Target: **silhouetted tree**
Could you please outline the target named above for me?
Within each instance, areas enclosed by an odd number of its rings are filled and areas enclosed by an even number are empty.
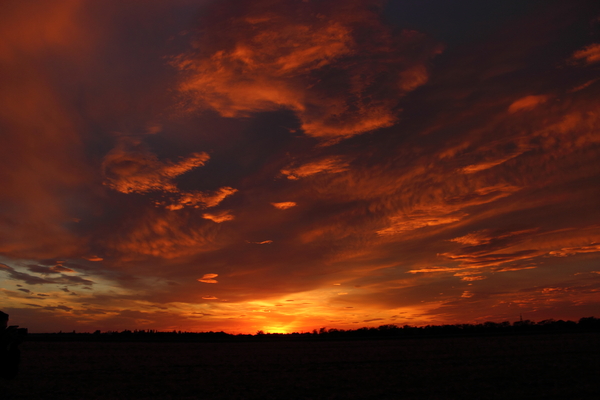
[[[586,318],[581,318],[578,323],[579,326],[584,329],[589,330],[596,330],[600,329],[600,319],[593,317],[584,317]]]

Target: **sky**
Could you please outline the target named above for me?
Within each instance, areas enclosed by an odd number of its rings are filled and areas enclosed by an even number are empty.
[[[366,326],[446,324],[577,318],[600,315],[600,2],[589,0],[508,0],[499,2],[428,0],[365,1],[361,0],[123,0],[6,0],[0,6],[0,307],[11,316],[10,323],[38,332],[144,329],[240,333],[309,331],[321,328],[354,329]]]

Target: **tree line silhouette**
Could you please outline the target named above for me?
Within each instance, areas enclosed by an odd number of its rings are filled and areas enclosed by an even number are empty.
[[[217,341],[297,339],[301,340],[385,338],[459,336],[548,333],[589,332],[600,332],[600,318],[590,317],[584,317],[577,322],[571,321],[548,319],[537,322],[529,320],[520,320],[512,323],[508,321],[500,322],[486,322],[478,324],[454,324],[417,326],[388,324],[377,327],[363,327],[356,329],[341,329],[324,327],[308,332],[278,333],[271,333],[260,330],[254,334],[230,334],[222,331],[196,332],[179,331],[135,330],[111,331],[88,333],[64,332],[40,334],[29,334],[27,340],[51,341],[55,340],[66,341],[70,340],[77,341]]]

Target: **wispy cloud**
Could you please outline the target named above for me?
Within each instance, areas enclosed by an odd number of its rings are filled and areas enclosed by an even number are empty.
[[[0,269],[8,273],[9,277],[14,280],[21,281],[29,285],[57,284],[78,285],[93,285],[94,281],[76,276],[61,275],[57,277],[42,278],[15,270],[14,268],[4,264],[0,264]],[[57,271],[52,271],[58,273]]]
[[[291,208],[296,206],[297,204],[294,202],[278,202],[274,203],[271,203],[275,208],[283,210]]]
[[[515,101],[510,105],[508,109],[509,113],[514,113],[520,111],[528,110],[533,109],[540,104],[544,103],[548,101],[549,97],[544,95],[530,95],[519,99]]]
[[[230,211],[222,211],[222,212],[214,214],[209,213],[205,213],[202,215],[204,219],[212,220],[213,222],[220,223],[233,220],[235,218],[231,213]]]
[[[271,240],[263,240],[265,241],[249,242],[248,243],[263,245],[267,244],[271,244],[274,242]]]
[[[561,257],[565,257],[583,253],[591,253],[600,252],[600,244],[596,243],[591,243],[590,245],[577,247],[567,247],[559,250],[555,250],[548,253],[554,256]]]
[[[204,274],[202,278],[196,279],[200,282],[207,283],[218,283],[218,282],[215,278],[219,276],[218,274],[210,273],[208,274]]]
[[[582,49],[575,51],[571,57],[571,61],[576,62],[582,62],[588,65],[593,64],[600,61],[600,44],[594,43],[587,46]]]
[[[349,162],[340,157],[333,156],[310,162],[296,167],[287,168],[281,170],[281,173],[289,179],[295,180],[317,174],[322,173],[339,173],[348,170],[349,166]]]

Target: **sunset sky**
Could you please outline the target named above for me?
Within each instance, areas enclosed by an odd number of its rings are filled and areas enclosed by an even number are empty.
[[[0,8],[0,309],[10,314],[10,322],[36,332],[148,329],[241,333],[310,331],[322,327],[348,329],[386,324],[415,325],[512,321],[600,317],[600,2],[593,0],[506,0],[502,1],[448,0],[218,0],[4,0]]]

